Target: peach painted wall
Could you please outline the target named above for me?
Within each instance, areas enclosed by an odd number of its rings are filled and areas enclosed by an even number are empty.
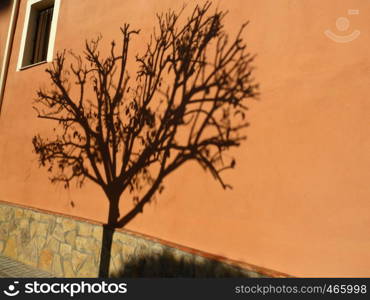
[[[193,163],[175,172],[167,181],[165,192],[128,226],[129,229],[198,249],[298,276],[370,276],[370,100],[370,34],[370,1],[270,0],[231,0],[214,2],[217,7],[229,10],[225,28],[234,33],[244,20],[251,21],[245,36],[252,52],[257,54],[255,77],[261,84],[261,100],[250,104],[248,141],[233,153],[238,157],[236,169],[226,174],[227,181],[235,187],[232,191],[223,191],[211,177]],[[31,138],[37,132],[47,132],[49,122],[37,120],[31,105],[37,87],[47,84],[44,65],[17,72],[16,67],[26,2],[22,0],[2,114],[0,118],[0,199],[105,222],[107,205],[100,188],[88,183],[83,189],[66,191],[61,187],[49,184],[46,170],[37,168],[37,157],[32,152]],[[84,39],[102,33],[106,42],[119,37],[119,27],[125,21],[142,30],[141,38],[136,38],[130,53],[135,54],[143,50],[143,41],[150,33],[155,21],[155,13],[171,8],[179,9],[183,3],[167,0],[110,0],[102,1],[80,0],[62,0],[55,49],[72,48],[77,51],[81,48]],[[361,32],[359,37],[349,43],[338,43],[328,38],[323,32],[328,29],[338,35],[347,35],[356,29]],[[339,32],[335,23],[340,16],[350,19],[350,26],[347,31]],[[130,199],[123,199],[122,210],[130,207]],[[359,9],[359,15],[348,15],[348,9]],[[189,8],[199,1],[185,1]]]

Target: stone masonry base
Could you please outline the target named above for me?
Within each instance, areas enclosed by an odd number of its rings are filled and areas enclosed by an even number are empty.
[[[102,235],[102,227],[103,226],[74,218],[11,204],[6,202],[0,202],[0,254],[50,273],[58,277],[98,277]],[[201,255],[161,243],[157,240],[148,238],[122,230],[114,231],[110,262],[110,276],[117,277],[227,277],[264,277],[269,276],[268,272],[261,272]],[[284,274],[278,274],[278,277],[285,277]]]

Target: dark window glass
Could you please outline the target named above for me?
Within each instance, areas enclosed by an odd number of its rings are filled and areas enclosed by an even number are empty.
[[[31,63],[32,64],[44,61],[47,59],[47,55],[50,33],[51,25],[53,13],[53,7],[52,7],[38,11],[37,22],[33,51]]]

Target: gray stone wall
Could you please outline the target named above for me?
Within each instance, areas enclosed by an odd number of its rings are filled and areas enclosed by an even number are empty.
[[[23,208],[0,202],[0,254],[48,272],[58,277],[98,277],[102,233],[102,226],[59,215],[42,212],[27,208]],[[114,277],[213,277],[227,277],[231,276],[246,277],[262,277],[259,273],[206,258],[122,231],[116,231],[113,236],[110,264],[110,275]]]

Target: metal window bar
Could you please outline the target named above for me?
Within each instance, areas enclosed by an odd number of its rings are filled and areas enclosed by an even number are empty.
[[[53,7],[48,8],[38,12],[37,24],[32,59],[32,64],[44,61],[48,58],[47,57],[48,47],[52,20],[53,14]]]

